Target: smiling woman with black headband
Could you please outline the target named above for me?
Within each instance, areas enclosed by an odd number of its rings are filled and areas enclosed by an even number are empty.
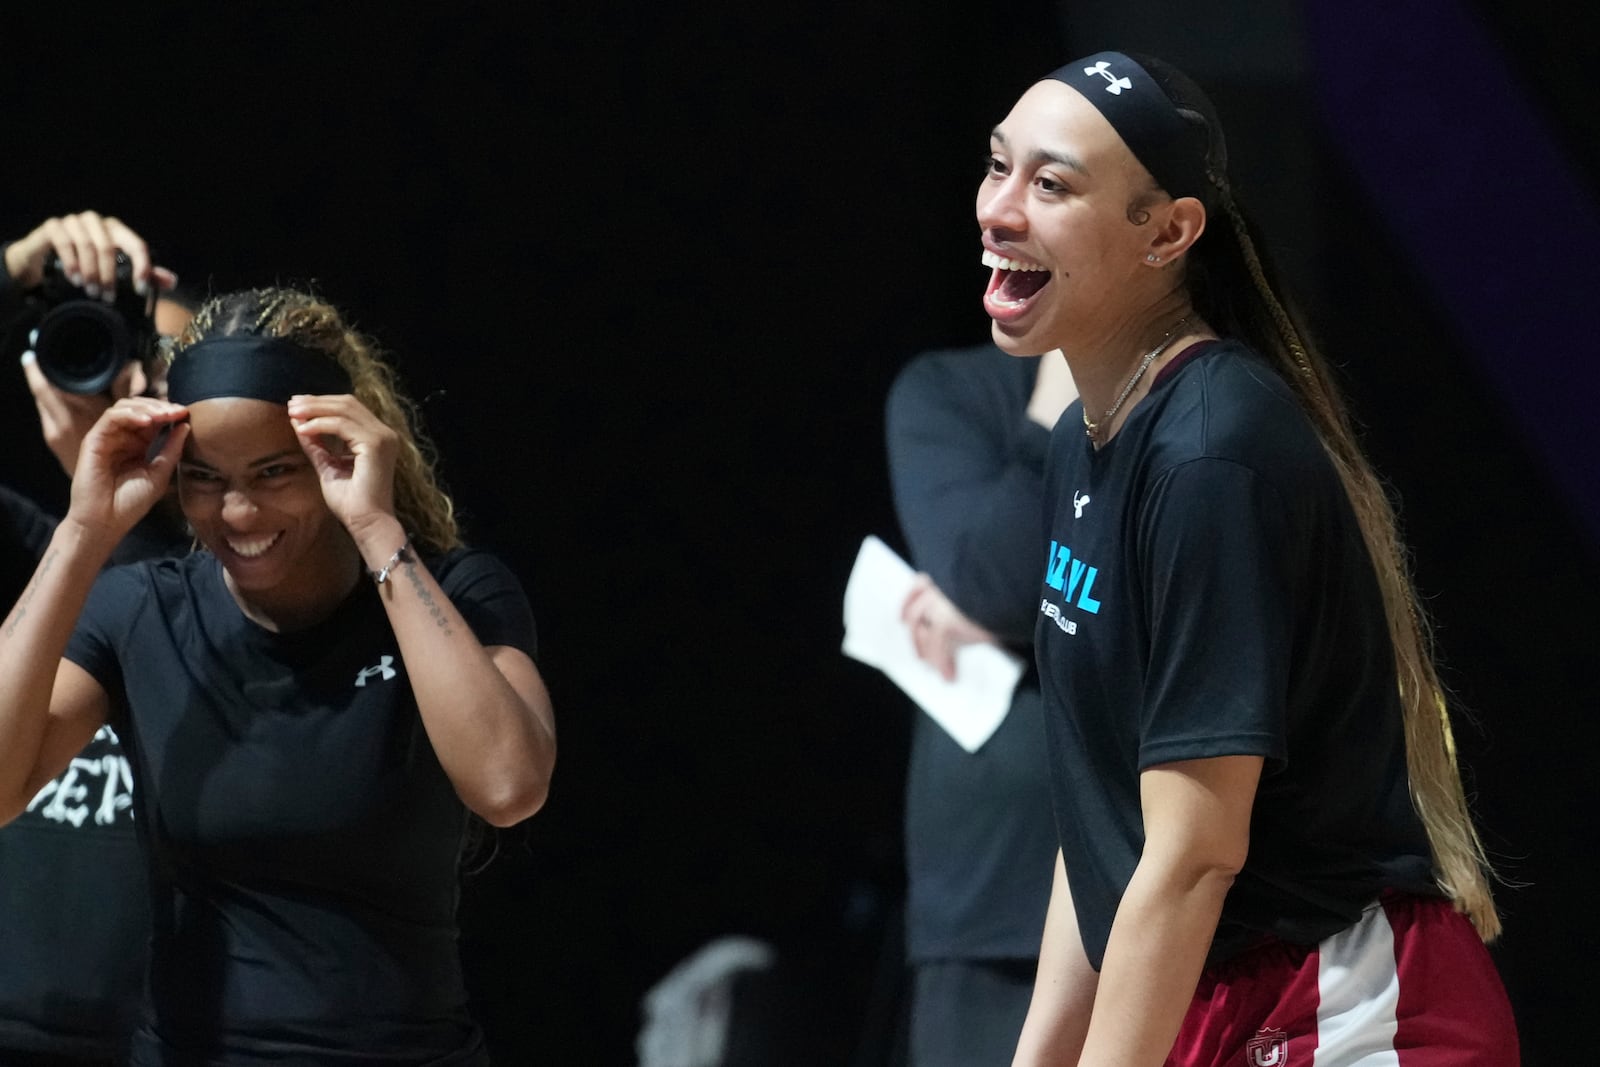
[[[488,1062],[480,1034],[468,1015],[456,943],[457,870],[471,812],[499,826],[528,817],[543,804],[556,752],[551,704],[534,660],[533,621],[518,583],[496,559],[461,547],[449,499],[437,486],[390,371],[326,303],[289,289],[223,296],[204,307],[181,340],[169,374],[169,400],[129,398],[111,408],[83,442],[68,514],[0,635],[0,815],[11,818],[102,724],[113,723],[132,758],[139,828],[151,867],[153,931],[147,1013],[133,1044],[132,1064],[366,1063],[476,1065]],[[160,497],[176,471],[182,509],[204,551],[97,574],[111,547]]]
[[[1015,1065],[1219,1065],[1514,1065],[1519,1059],[1508,1003],[1482,942],[1498,931],[1486,863],[1464,801],[1439,684],[1385,494],[1356,443],[1327,369],[1282,301],[1234,197],[1220,124],[1209,102],[1187,78],[1161,62],[1108,51],[1067,65],[1029,89],[995,131],[976,207],[992,279],[984,297],[997,344],[1018,356],[1062,349],[1082,398],[1055,427],[1046,481],[1048,540],[1036,639],[1061,849],[1034,992]]]

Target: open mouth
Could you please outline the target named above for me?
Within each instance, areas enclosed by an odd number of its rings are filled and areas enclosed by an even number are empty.
[[[1002,321],[1012,321],[1024,315],[1035,298],[1051,281],[1052,275],[1048,268],[1027,261],[1004,257],[986,249],[982,255],[982,262],[994,270],[984,296],[985,306],[991,316]]]
[[[249,537],[225,537],[224,542],[230,552],[241,559],[248,560],[258,559],[270,551],[282,537],[282,531],[268,535]]]

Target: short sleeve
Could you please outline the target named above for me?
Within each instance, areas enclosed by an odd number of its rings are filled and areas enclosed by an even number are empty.
[[[64,653],[64,658],[80,666],[96,680],[110,697],[114,706],[120,708],[124,703],[124,680],[118,650],[133,610],[140,604],[146,587],[142,579],[143,569],[137,565],[107,569],[96,578]]]
[[[510,569],[494,555],[478,550],[459,550],[442,558],[439,565],[441,586],[483,646],[506,646],[519,649],[537,662],[537,637],[534,617],[522,586]]]
[[[1276,489],[1249,468],[1229,460],[1205,458],[1184,463],[1157,477],[1138,516],[1139,569],[1145,585],[1150,641],[1140,739],[1139,768],[1172,761],[1230,755],[1258,755],[1281,761],[1286,755],[1286,705],[1294,614],[1291,599],[1292,556],[1298,550],[1287,507]]]

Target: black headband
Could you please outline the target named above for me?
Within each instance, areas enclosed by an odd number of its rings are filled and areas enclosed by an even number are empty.
[[[243,397],[284,404],[295,394],[342,394],[351,392],[351,379],[333,357],[285,339],[252,335],[235,335],[201,340],[176,355],[167,375],[168,399],[181,405],[221,397]]]
[[[1143,65],[1123,53],[1107,50],[1068,64],[1046,76],[1078,90],[1105,118],[1160,186],[1175,198],[1190,196],[1212,205],[1214,188],[1207,177],[1208,129],[1184,119],[1173,102]]]

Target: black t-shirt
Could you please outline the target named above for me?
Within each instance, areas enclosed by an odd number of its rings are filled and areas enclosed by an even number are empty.
[[[23,1051],[67,1056],[115,1058],[124,1049],[141,1001],[149,923],[144,865],[135,836],[131,769],[114,732],[105,726],[61,775],[46,784],[17,819],[0,830],[0,1063],[8,1052]]]
[[[148,1012],[134,1042],[133,1063],[282,1063],[481,1064],[482,1038],[467,1013],[457,946],[458,861],[469,817],[429,744],[397,643],[374,586],[363,581],[330,617],[305,630],[273,634],[246,618],[228,593],[216,558],[200,552],[186,558],[113,569],[97,581],[66,654],[104,685],[134,770],[139,828],[150,858],[153,932]],[[463,550],[428,563],[481,642],[535,652],[533,621],[520,586],[504,566],[487,554]]]
[[[0,1063],[19,1053],[115,1060],[121,1057],[141,1003],[150,927],[145,868],[136,839],[129,765],[115,731],[106,726],[74,758],[63,773],[46,784],[16,819],[0,829]],[[57,519],[27,498],[0,485],[0,612],[8,611],[27,584],[57,525]],[[153,510],[113,549],[111,565],[185,552],[189,542],[175,504],[168,500]],[[13,359],[26,347],[25,328],[17,322],[24,295],[0,267],[0,347]]]
[[[886,402],[886,432],[895,505],[913,560],[964,613],[1030,658],[1048,431],[1025,415],[1039,360],[1011,357],[990,345],[924,354],[900,372]],[[1031,669],[1017,685],[1006,719],[978,752],[968,753],[925,714],[915,715],[906,795],[907,927],[910,960],[1036,958],[1051,884],[1055,848],[1037,676]]]
[[[1135,407],[1116,437],[1097,453],[1079,428],[1081,404],[1065,413],[1053,437],[1047,483],[1048,547],[1036,638],[1044,694],[1058,827],[1081,936],[1091,964],[1100,967],[1117,906],[1142,852],[1139,772],[1166,762],[1228,755],[1257,755],[1267,758],[1252,815],[1249,856],[1226,900],[1210,958],[1216,963],[1267,935],[1309,944],[1347,927],[1385,887],[1437,895],[1426,836],[1409,798],[1397,682],[1380,590],[1351,506],[1334,469],[1289,388],[1262,360],[1237,343],[1218,343],[1195,356]]]
[[[145,869],[135,836],[130,767],[115,732],[106,726],[60,775],[46,784],[14,821],[0,829],[0,1050],[111,1059],[121,1055],[142,999],[149,926]],[[58,521],[28,499],[0,485],[0,596],[7,608],[22,592]],[[186,541],[167,513],[154,513],[119,545],[115,556],[129,560],[179,552]]]

